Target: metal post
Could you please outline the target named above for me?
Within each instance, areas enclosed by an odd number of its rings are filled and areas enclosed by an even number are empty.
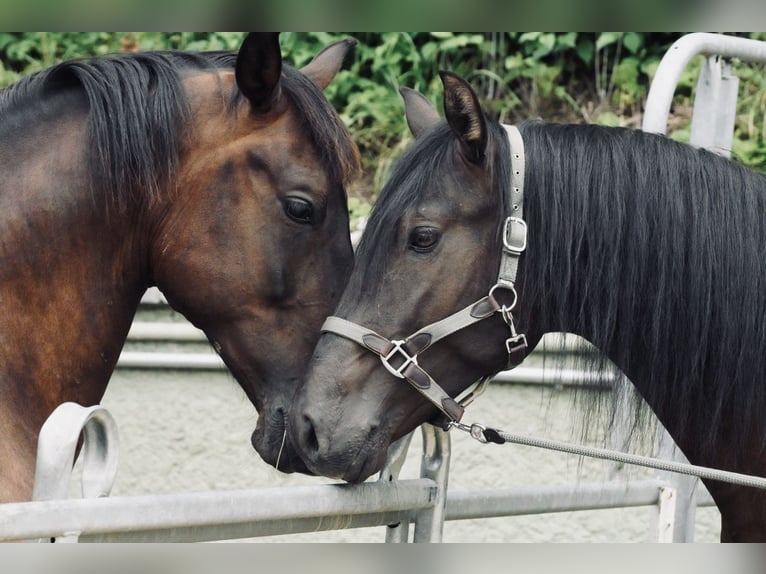
[[[677,493],[672,487],[661,486],[659,494],[657,528],[657,542],[666,543],[674,542],[675,532],[675,524]]]
[[[430,478],[437,484],[436,495],[433,507],[422,510],[416,514],[415,523],[414,542],[442,542],[447,494],[450,454],[450,438],[448,432],[429,424],[422,425],[423,449],[421,464],[421,478]]]
[[[110,413],[101,406],[84,407],[71,401],[59,405],[44,423],[39,434],[33,496],[34,501],[67,499],[77,445],[81,432],[84,438],[81,489],[83,498],[95,498],[108,496],[113,485],[117,470],[119,444],[117,426]],[[57,541],[76,541],[77,537],[58,537]]]
[[[414,432],[413,431],[392,444],[389,448],[387,462],[381,471],[379,477],[379,482],[390,482],[398,479],[402,467],[405,461]],[[386,543],[407,543],[409,534],[409,521],[400,521],[400,522],[386,526]]]
[[[705,148],[724,157],[731,157],[739,79],[731,74],[729,65],[723,65],[721,59],[717,57],[708,57],[702,67],[698,79],[692,117],[690,143],[695,146]]]
[[[671,472],[658,472],[658,479],[672,487],[674,500],[672,508],[673,514],[673,527],[670,531],[671,542],[693,542],[696,517],[696,489],[699,479],[695,477]],[[689,462],[666,431],[661,427],[658,450],[658,457],[679,462],[687,463]],[[663,500],[661,491],[660,506],[660,523],[658,527],[662,529],[662,511]],[[664,511],[667,515],[671,507],[667,507]]]

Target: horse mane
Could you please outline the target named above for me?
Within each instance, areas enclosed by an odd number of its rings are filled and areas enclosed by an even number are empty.
[[[0,92],[0,129],[4,135],[29,122],[53,121],[60,114],[71,112],[72,104],[88,114],[88,168],[93,192],[112,193],[118,206],[123,207],[130,202],[156,198],[167,181],[176,173],[187,133],[191,112],[182,81],[187,72],[234,69],[237,52],[190,52],[168,51],[118,54],[83,60],[68,61],[28,76]],[[299,72],[285,65],[282,69],[282,90],[294,104],[333,182],[344,183],[357,173],[359,164],[358,152],[344,125],[319,88]],[[235,113],[236,103],[242,97],[236,86],[228,101],[230,112]]]
[[[766,399],[763,382],[766,378],[766,266],[763,262],[766,245],[766,177],[720,156],[652,134],[634,130],[586,125],[528,123],[521,126],[527,155],[526,215],[529,231],[522,290],[535,296],[535,309],[526,308],[523,325],[533,319],[555,330],[579,333],[618,363],[625,373],[643,381],[639,390],[657,414],[674,423],[676,433],[692,438],[700,453],[712,452],[717,434],[734,420],[738,437],[762,428]],[[634,425],[646,419],[646,403],[634,401]],[[734,459],[750,446],[741,441],[729,446]],[[603,372],[609,368],[604,358],[594,358],[589,366]]]

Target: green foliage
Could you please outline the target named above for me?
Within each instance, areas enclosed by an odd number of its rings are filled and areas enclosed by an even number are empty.
[[[410,141],[398,88],[404,85],[421,91],[441,109],[441,85],[438,72],[446,68],[469,79],[489,113],[502,121],[516,122],[537,116],[549,121],[586,122],[639,127],[648,89],[663,54],[680,34],[636,32],[505,32],[501,33],[405,32],[358,33],[286,32],[279,37],[288,63],[298,68],[306,64],[323,47],[344,37],[353,37],[359,42],[352,56],[325,93],[345,121],[362,153],[366,177],[359,188],[350,191],[363,199],[349,208],[361,217],[390,166]],[[236,50],[244,34],[228,32],[134,32],[0,33],[0,88],[22,76],[66,59],[93,56],[115,51],[179,49],[186,50]],[[766,171],[766,76],[763,66],[733,62],[734,72],[741,80],[734,146],[735,157],[746,164]],[[688,139],[690,113],[701,57],[686,68],[677,87],[670,125],[670,136],[682,140]],[[764,41],[766,34],[753,33],[746,35]]]

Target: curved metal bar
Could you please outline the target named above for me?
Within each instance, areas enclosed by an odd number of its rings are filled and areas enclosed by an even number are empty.
[[[674,43],[661,60],[648,94],[642,126],[643,131],[661,134],[665,134],[667,129],[667,119],[678,80],[691,59],[698,54],[709,56],[736,57],[747,61],[758,62],[766,62],[766,42],[725,35],[699,32],[685,35]]]
[[[84,407],[71,401],[58,406],[44,424],[39,435],[33,497],[34,501],[61,499],[67,498],[77,446],[82,432],[84,440],[83,448],[82,495],[85,499],[108,496],[113,485],[117,470],[119,441],[116,423],[110,413],[101,406]]]

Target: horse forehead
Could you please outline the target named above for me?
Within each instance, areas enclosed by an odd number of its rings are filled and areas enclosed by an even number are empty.
[[[413,217],[419,219],[436,219],[455,216],[467,216],[478,210],[483,209],[492,198],[486,191],[487,186],[485,181],[473,175],[464,173],[464,169],[448,173],[437,174],[421,185],[420,189],[416,190],[415,199],[404,211],[405,217]]]
[[[260,114],[252,113],[249,104],[244,97],[235,102],[236,81],[232,70],[215,70],[188,74],[184,79],[184,87],[192,109],[197,132],[201,136],[209,138],[217,137],[231,141],[245,136],[252,135],[276,141],[291,141],[297,148],[311,143],[310,132],[303,126],[298,113],[290,99],[283,95],[270,111]]]
[[[246,160],[252,168],[265,169],[273,175],[285,176],[296,182],[313,182],[313,187],[324,188],[326,174],[320,154],[316,147],[311,133],[306,127],[294,105],[285,96],[272,112],[261,114],[252,114],[245,99],[237,103],[238,110],[231,107],[234,84],[233,72],[220,72],[197,74],[186,78],[185,83],[195,116],[194,136],[188,159],[194,173],[210,160],[219,161],[222,153],[231,158],[238,156],[243,165]]]

